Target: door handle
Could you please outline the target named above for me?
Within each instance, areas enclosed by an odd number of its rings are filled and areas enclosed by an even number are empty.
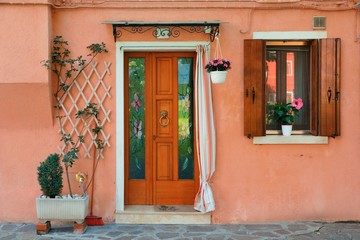
[[[168,111],[164,110],[163,109],[160,113],[159,123],[162,127],[166,127],[169,123],[170,119],[169,121],[168,115]]]

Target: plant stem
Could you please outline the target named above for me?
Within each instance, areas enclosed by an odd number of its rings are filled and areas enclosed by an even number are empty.
[[[97,54],[98,53],[94,53],[94,54],[90,60],[79,70],[71,81],[68,88],[69,90],[75,82],[76,80],[79,76],[82,71],[93,61]],[[64,91],[60,98],[61,100],[63,97],[67,92],[68,91]]]
[[[68,169],[68,165],[66,163],[65,167],[67,180],[69,190],[71,198],[73,198],[71,186],[70,182]]]

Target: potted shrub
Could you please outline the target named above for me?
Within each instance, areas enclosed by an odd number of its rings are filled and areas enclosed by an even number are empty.
[[[299,99],[294,99],[292,103],[283,104],[281,103],[276,103],[273,105],[269,105],[270,111],[268,115],[268,119],[271,121],[274,121],[281,124],[283,137],[284,136],[289,136],[291,135],[292,127],[295,121],[295,115],[297,115],[298,111],[303,107],[303,103],[301,98],[297,98]]]
[[[54,153],[56,154],[50,154],[45,161],[41,162],[39,167],[37,168],[38,180],[42,191],[44,196],[51,198],[56,198],[54,197],[59,196],[62,191],[63,185],[63,180],[62,176],[63,172],[63,169],[60,163],[60,158],[59,154]]]
[[[231,69],[231,63],[229,60],[221,58],[216,58],[211,60],[206,64],[205,69],[206,69],[209,74],[210,72],[211,79],[213,83],[221,83],[225,82],[226,77],[227,73],[227,70]]]
[[[99,137],[101,126],[98,117],[98,109],[96,104],[89,103],[75,114],[76,118],[83,122],[83,127],[77,131],[78,135],[73,137],[64,127],[64,120],[65,114],[62,110],[62,102],[65,95],[74,84],[81,73],[94,59],[98,54],[107,52],[106,48],[104,43],[98,44],[92,44],[86,48],[91,52],[86,56],[90,57],[88,61],[81,56],[74,59],[70,57],[70,51],[67,47],[69,43],[60,36],[56,36],[53,42],[53,49],[49,60],[43,61],[45,67],[52,71],[55,77],[55,90],[54,94],[55,100],[56,117],[58,124],[61,136],[60,140],[64,145],[62,154],[51,154],[38,168],[38,181],[44,194],[36,199],[37,215],[39,219],[36,229],[38,234],[46,233],[51,229],[50,220],[63,220],[74,221],[74,233],[83,233],[86,229],[85,219],[88,212],[88,205],[89,199],[85,192],[81,195],[74,195],[71,187],[69,175],[69,170],[78,158],[79,145],[84,142],[84,134],[86,131],[95,133],[94,145],[100,153],[104,147],[103,141]],[[60,161],[64,164],[65,174],[69,191],[69,195],[61,196],[63,171]],[[91,125],[90,122],[94,122],[95,126],[90,130]]]
[[[50,229],[50,221],[55,220],[69,220],[77,222],[79,224],[83,223],[88,211],[88,197],[67,197],[61,196],[63,185],[63,168],[60,163],[60,158],[59,154],[50,154],[45,161],[41,162],[40,165],[37,169],[38,179],[43,195],[36,199],[36,204],[37,214],[39,221],[47,226],[45,229],[44,233],[47,233]]]

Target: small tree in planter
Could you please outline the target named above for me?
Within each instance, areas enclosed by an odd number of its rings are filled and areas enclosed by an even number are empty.
[[[65,116],[62,110],[62,106],[64,98],[76,81],[81,73],[94,59],[98,54],[107,53],[105,43],[97,44],[91,44],[86,48],[91,52],[86,56],[90,59],[86,60],[81,56],[74,58],[70,57],[71,52],[67,47],[69,43],[60,36],[56,36],[53,41],[53,49],[49,60],[43,61],[43,65],[53,72],[55,76],[54,81],[55,89],[54,95],[55,99],[56,118],[58,122],[61,136],[60,141],[64,142],[63,154],[54,158],[60,158],[64,165],[69,192],[70,197],[69,202],[74,206],[65,205],[61,196],[49,201],[51,203],[44,203],[47,199],[43,197],[37,198],[37,211],[40,222],[37,226],[37,233],[47,233],[50,228],[50,220],[73,220],[81,226],[74,225],[74,231],[81,233],[85,231],[86,227],[84,220],[88,211],[88,197],[84,196],[81,198],[74,198],[69,177],[69,168],[71,168],[78,157],[79,145],[84,142],[84,133],[90,129],[90,124],[92,118],[96,125],[90,130],[96,134],[95,140],[95,147],[100,153],[104,147],[103,141],[98,137],[102,127],[98,118],[98,110],[96,104],[92,103],[88,103],[84,108],[76,113],[75,117],[80,119],[83,123],[82,128],[77,130],[78,136],[73,136],[64,129],[64,120]],[[42,168],[39,173],[39,182],[43,191],[40,179],[40,175],[45,169]],[[56,209],[55,214],[49,212],[52,208]],[[60,195],[61,190],[55,195]],[[44,196],[49,196],[45,191]],[[51,177],[48,182],[51,183]],[[54,168],[54,165],[49,166]],[[50,171],[55,171],[55,168]],[[51,197],[54,197],[52,193]],[[79,213],[77,216],[75,213]]]

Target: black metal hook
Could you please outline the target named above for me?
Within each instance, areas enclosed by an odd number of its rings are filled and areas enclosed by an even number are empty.
[[[330,103],[332,94],[332,93],[330,86],[327,92],[328,99],[328,103]]]
[[[252,92],[252,101],[254,104],[255,98],[255,90],[253,87]]]

